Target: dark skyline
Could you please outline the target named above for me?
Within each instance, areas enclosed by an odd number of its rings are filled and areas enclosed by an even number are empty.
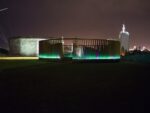
[[[143,45],[150,48],[149,43],[150,45],[150,31],[149,33],[150,25],[150,0],[113,0],[109,1],[103,0],[0,0],[0,9],[7,7],[9,8],[8,11],[2,12],[0,14],[0,29],[3,34],[6,34],[6,37],[21,36],[30,36],[49,37],[53,36],[58,37],[63,35],[65,37],[73,37],[77,36],[83,38],[118,38],[123,23],[126,23],[127,31],[130,32],[130,36],[131,42],[130,46],[136,45],[143,46]]]

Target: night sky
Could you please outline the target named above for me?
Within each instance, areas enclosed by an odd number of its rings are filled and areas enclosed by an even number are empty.
[[[141,46],[145,45],[145,46],[150,48],[149,44],[150,44],[150,0],[0,0],[0,9],[7,7],[9,8],[8,10],[0,13],[0,22],[1,44],[4,43],[4,37],[8,38],[15,36],[28,36],[49,37],[53,36],[55,37],[59,37],[63,35],[65,37],[70,37],[91,38],[118,38],[119,33],[121,30],[122,24],[125,23],[127,28],[127,31],[130,32],[131,43],[130,46],[137,45]]]

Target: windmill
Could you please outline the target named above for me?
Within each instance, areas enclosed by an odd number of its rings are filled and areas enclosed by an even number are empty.
[[[0,48],[3,48],[8,50],[8,47],[5,46],[8,45],[8,41],[5,34],[4,30],[2,26],[0,26],[0,42],[1,40],[0,44]],[[7,10],[9,9],[7,8],[2,8],[4,9],[0,9],[0,14],[6,11]]]
[[[0,9],[0,13],[1,12],[8,10],[8,8],[2,8],[4,9]]]

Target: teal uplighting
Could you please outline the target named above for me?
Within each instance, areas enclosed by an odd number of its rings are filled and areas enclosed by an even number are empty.
[[[56,54],[41,54],[40,53],[39,58],[48,59],[60,59],[61,58],[60,55]]]
[[[120,58],[119,54],[118,56],[92,56],[88,55],[88,56],[79,57],[75,57],[72,59],[81,60],[119,60]]]
[[[72,58],[72,59],[77,60],[119,60],[120,58],[119,54],[118,56],[94,56],[86,55],[88,56],[77,57],[72,55]],[[39,58],[48,59],[61,59],[60,55],[54,54],[41,54],[40,53]],[[71,56],[69,56],[70,57],[71,59]]]

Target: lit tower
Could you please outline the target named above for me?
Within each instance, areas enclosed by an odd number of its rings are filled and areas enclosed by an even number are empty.
[[[121,45],[121,54],[124,55],[125,55],[125,53],[129,51],[129,32],[126,31],[126,28],[124,23],[122,29],[122,30],[119,35],[119,37]]]

